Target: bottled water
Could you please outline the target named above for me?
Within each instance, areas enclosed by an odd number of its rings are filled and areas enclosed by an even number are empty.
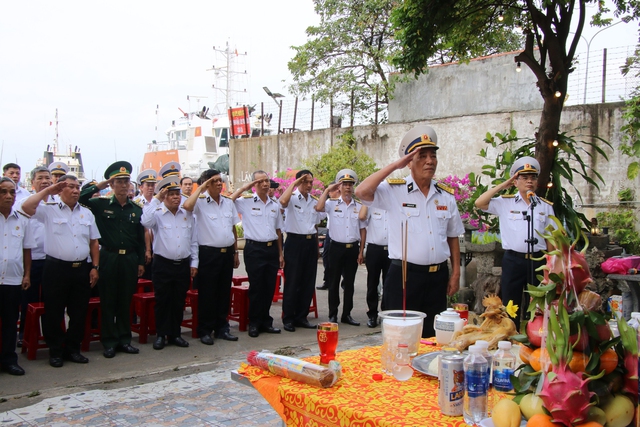
[[[488,364],[488,385],[487,390],[489,390],[489,386],[492,382],[492,371],[491,371],[493,360],[493,356],[489,352],[488,348],[489,346],[489,342],[485,340],[477,340],[475,345],[481,347],[483,357],[487,360]]]
[[[511,342],[507,341],[500,341],[498,344],[498,350],[493,357],[492,373],[493,385],[496,391],[507,392],[513,389],[510,377],[514,373],[516,362],[516,358],[511,350]]]
[[[408,353],[408,345],[403,343],[398,344],[398,349],[394,360],[394,364],[392,372],[395,379],[401,381],[406,381],[411,378],[413,374],[413,370],[410,364],[410,357]]]
[[[640,312],[633,312],[632,311],[630,320],[628,321],[628,325],[633,328],[637,330],[640,328]]]
[[[488,363],[481,353],[482,349],[476,345],[469,346],[470,353],[465,359],[463,363],[465,374],[465,391],[463,403],[463,412],[464,420],[468,425],[475,426],[488,416]]]

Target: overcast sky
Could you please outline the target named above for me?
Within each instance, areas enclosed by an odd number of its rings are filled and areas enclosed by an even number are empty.
[[[241,53],[247,52],[245,63],[249,75],[248,92],[250,104],[272,102],[261,88],[266,85],[274,92],[286,93],[286,85],[292,82],[286,64],[294,56],[290,47],[304,44],[306,40],[305,28],[319,22],[311,0],[250,0],[227,2],[218,0],[142,1],[33,0],[4,2],[0,16],[0,141],[4,145],[1,163],[18,162],[25,172],[32,169],[48,144],[53,143],[55,109],[59,110],[61,148],[69,145],[81,147],[87,177],[100,179],[106,167],[117,159],[130,161],[137,172],[148,142],[154,139],[164,139],[164,131],[179,113],[178,108],[188,109],[187,95],[210,97],[200,103],[210,106],[214,97],[212,86],[216,81],[212,71],[205,71],[217,63],[212,46],[223,47],[227,41]],[[637,24],[621,24],[598,35],[591,43],[591,52],[606,47],[633,45],[637,42]],[[584,36],[588,39],[598,30],[585,27]],[[586,50],[586,42],[582,41],[580,50]],[[156,105],[161,106],[156,120]],[[160,133],[155,131],[157,119]]]

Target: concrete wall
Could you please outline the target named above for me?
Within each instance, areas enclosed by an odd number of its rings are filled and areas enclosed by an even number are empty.
[[[541,110],[530,110],[444,118],[406,123],[393,123],[376,126],[361,126],[353,128],[357,149],[364,151],[376,161],[379,168],[397,159],[398,144],[403,134],[415,125],[423,123],[431,125],[437,131],[440,148],[438,152],[439,162],[437,176],[442,177],[450,174],[463,175],[470,172],[480,173],[485,160],[477,155],[481,149],[489,147],[489,161],[493,161],[498,153],[483,141],[487,133],[506,133],[514,128],[521,137],[533,137],[540,118]],[[270,173],[288,168],[299,168],[307,158],[326,153],[345,129],[325,129],[311,132],[302,132],[265,137],[236,140],[231,141],[231,176],[234,183],[248,181],[247,174],[257,169],[262,169]],[[590,135],[596,135],[610,142],[614,148],[620,144],[621,134],[619,130],[622,125],[622,103],[613,103],[566,107],[562,114],[562,130],[573,136],[577,140],[588,140]],[[619,189],[623,187],[638,187],[638,180],[630,183],[626,178],[626,169],[630,159],[622,155],[619,151],[608,148],[602,143],[598,143],[609,156],[609,162],[596,155],[592,160],[585,152],[580,156],[606,179],[599,191],[583,182],[575,181],[586,203],[614,202]],[[407,171],[397,171],[395,175],[402,176]]]
[[[389,122],[406,122],[458,116],[466,116],[490,113],[533,110],[542,108],[542,100],[533,74],[525,65],[520,72],[516,72],[516,63],[514,59],[517,53],[507,53],[475,59],[466,64],[448,64],[429,68],[429,72],[396,87],[393,98],[389,104]]]

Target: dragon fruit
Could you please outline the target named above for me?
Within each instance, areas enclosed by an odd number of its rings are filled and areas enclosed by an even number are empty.
[[[563,292],[575,297],[583,291],[588,284],[593,282],[588,265],[584,255],[588,246],[588,243],[581,252],[575,251],[575,246],[578,240],[571,243],[569,237],[557,218],[552,216],[551,218],[556,222],[557,228],[544,237],[554,245],[555,249],[544,256],[546,259],[546,265],[539,268],[544,272],[544,277],[540,284],[545,285],[551,283],[551,275],[556,274],[564,278],[562,282],[564,286],[556,286],[556,293],[559,294]]]
[[[564,304],[558,304],[557,316],[555,308],[551,306],[549,312],[549,334],[546,340],[546,346],[552,365],[552,370],[543,379],[544,383],[539,395],[552,418],[552,422],[560,423],[566,426],[570,426],[580,424],[586,421],[589,409],[595,403],[590,401],[596,393],[588,391],[588,382],[604,376],[604,371],[595,376],[589,377],[582,373],[573,373],[568,365],[573,355],[572,346],[568,339],[570,327],[569,316]]]

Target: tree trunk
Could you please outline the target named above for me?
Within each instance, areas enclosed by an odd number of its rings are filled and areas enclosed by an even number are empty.
[[[553,146],[553,141],[558,139],[560,123],[564,100],[566,93],[566,79],[561,79],[561,81],[554,81],[547,79],[543,84],[540,90],[544,101],[539,127],[539,130],[536,135],[536,158],[540,164],[540,169],[538,183],[538,187],[536,193],[540,196],[544,196],[547,190],[547,187],[551,179],[550,175],[555,159],[555,152],[557,148]],[[560,91],[561,97],[555,96],[556,91]]]

